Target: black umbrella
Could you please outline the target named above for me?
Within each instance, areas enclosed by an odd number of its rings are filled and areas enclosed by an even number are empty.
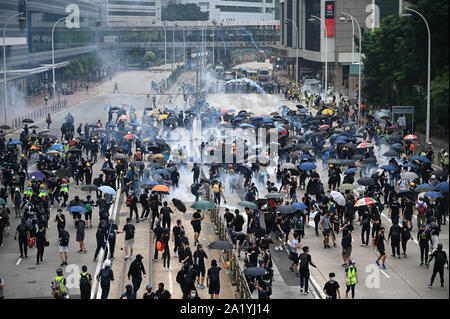
[[[389,141],[396,142],[401,142],[403,141],[403,137],[399,135],[391,135],[388,139]]]
[[[185,204],[180,200],[175,198],[174,199],[173,197],[172,202],[177,209],[184,213],[185,213],[187,209],[186,208]]]
[[[351,166],[355,165],[355,160],[341,160],[341,165],[346,166]]]
[[[279,206],[277,210],[280,214],[287,215],[295,213],[295,209],[290,206]]]
[[[399,157],[399,153],[397,153],[397,152],[393,150],[390,150],[386,152],[382,155],[384,156],[389,157]]]
[[[1,127],[0,125],[0,129],[11,129],[11,127],[7,125],[2,125]]]
[[[33,123],[35,122],[31,119],[25,119],[21,121],[24,123]]]
[[[264,268],[260,267],[249,267],[244,270],[244,275],[247,276],[257,277],[258,276],[263,276],[267,274],[268,274],[268,270]]]
[[[366,186],[370,186],[375,184],[374,180],[370,177],[364,177],[360,179],[356,182],[360,185]]]
[[[445,177],[449,174],[448,173],[442,170],[434,170],[436,171],[432,171],[430,175],[435,175],[437,177]]]
[[[364,159],[362,163],[364,164],[362,165],[368,165],[375,164],[377,163],[377,159],[373,157],[365,159]]]
[[[231,243],[223,241],[217,240],[219,241],[215,241],[209,244],[208,247],[210,249],[225,250],[229,250],[233,249],[233,245]]]
[[[127,155],[118,153],[118,155],[117,153],[114,157],[115,160],[119,159],[120,160],[128,159],[128,156]]]
[[[102,168],[102,172],[115,173],[116,171],[115,169],[108,167]]]
[[[361,154],[355,154],[353,157],[353,159],[357,160],[361,160],[365,158],[365,156]]]
[[[303,151],[305,151],[314,150],[314,146],[313,146],[309,144],[299,144],[300,149]]]
[[[356,145],[353,143],[346,143],[342,145],[344,146],[344,147],[352,149],[356,149]]]
[[[98,187],[97,186],[92,184],[87,184],[89,185],[85,185],[80,188],[82,189],[80,190],[89,192],[93,191],[96,191]]]
[[[73,147],[69,149],[68,152],[81,152],[81,149],[74,147]]]
[[[42,172],[45,176],[46,174],[46,177],[55,176],[55,175],[56,174],[51,171],[47,170],[43,170]]]
[[[71,177],[72,175],[72,173],[70,169],[66,168],[64,168],[57,170],[55,173],[55,175],[59,178]]]
[[[258,209],[259,209],[264,205],[267,203],[267,199],[261,198],[262,199],[257,199],[254,203],[258,205]]]
[[[138,166],[141,167],[145,167],[145,163],[142,161],[135,161],[130,163],[130,167]]]

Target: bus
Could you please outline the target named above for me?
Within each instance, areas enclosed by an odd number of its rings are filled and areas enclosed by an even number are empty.
[[[224,77],[224,67],[222,66],[216,66],[215,70],[215,74],[217,79],[223,79]]]
[[[257,81],[258,76],[258,72],[254,70],[248,70],[247,73],[247,78],[248,78],[254,81]]]

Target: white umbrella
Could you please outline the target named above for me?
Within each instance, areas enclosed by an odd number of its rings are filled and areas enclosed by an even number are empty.
[[[406,173],[401,173],[401,178],[408,180],[413,180],[418,178],[418,175],[416,173],[412,172],[404,172]]]
[[[290,163],[283,163],[280,167],[280,169],[287,169],[296,168],[296,166],[294,164]]]
[[[341,206],[345,206],[346,202],[344,197],[340,192],[332,191],[330,194],[333,199],[337,204]]]

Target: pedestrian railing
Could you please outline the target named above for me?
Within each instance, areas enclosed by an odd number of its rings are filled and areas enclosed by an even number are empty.
[[[243,270],[239,264],[237,260],[238,260],[234,251],[230,250],[221,253],[222,260],[230,261],[230,265],[227,270],[232,284],[236,289],[235,295],[237,299],[252,299],[251,292],[246,279],[243,273]],[[224,221],[220,215],[218,206],[212,209],[210,217],[214,227],[215,232],[218,236],[220,240],[232,243],[225,225]],[[210,198],[211,194],[208,186],[206,193],[210,195],[206,198]]]
[[[62,109],[67,107],[68,105],[67,99],[64,98],[54,102],[30,113],[26,113],[12,119],[11,122],[11,129],[16,129],[20,128],[24,126],[23,119],[31,119],[35,121],[45,118],[48,113],[52,114]]]

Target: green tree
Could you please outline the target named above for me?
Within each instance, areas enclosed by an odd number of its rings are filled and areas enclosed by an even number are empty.
[[[156,60],[156,56],[154,52],[152,51],[146,51],[144,56],[143,58],[144,62],[145,62],[150,65]]]
[[[170,2],[166,8],[162,7],[162,15],[161,19],[164,21],[204,21],[208,20],[209,16],[209,12],[201,12],[199,6],[195,4],[177,4]]]

